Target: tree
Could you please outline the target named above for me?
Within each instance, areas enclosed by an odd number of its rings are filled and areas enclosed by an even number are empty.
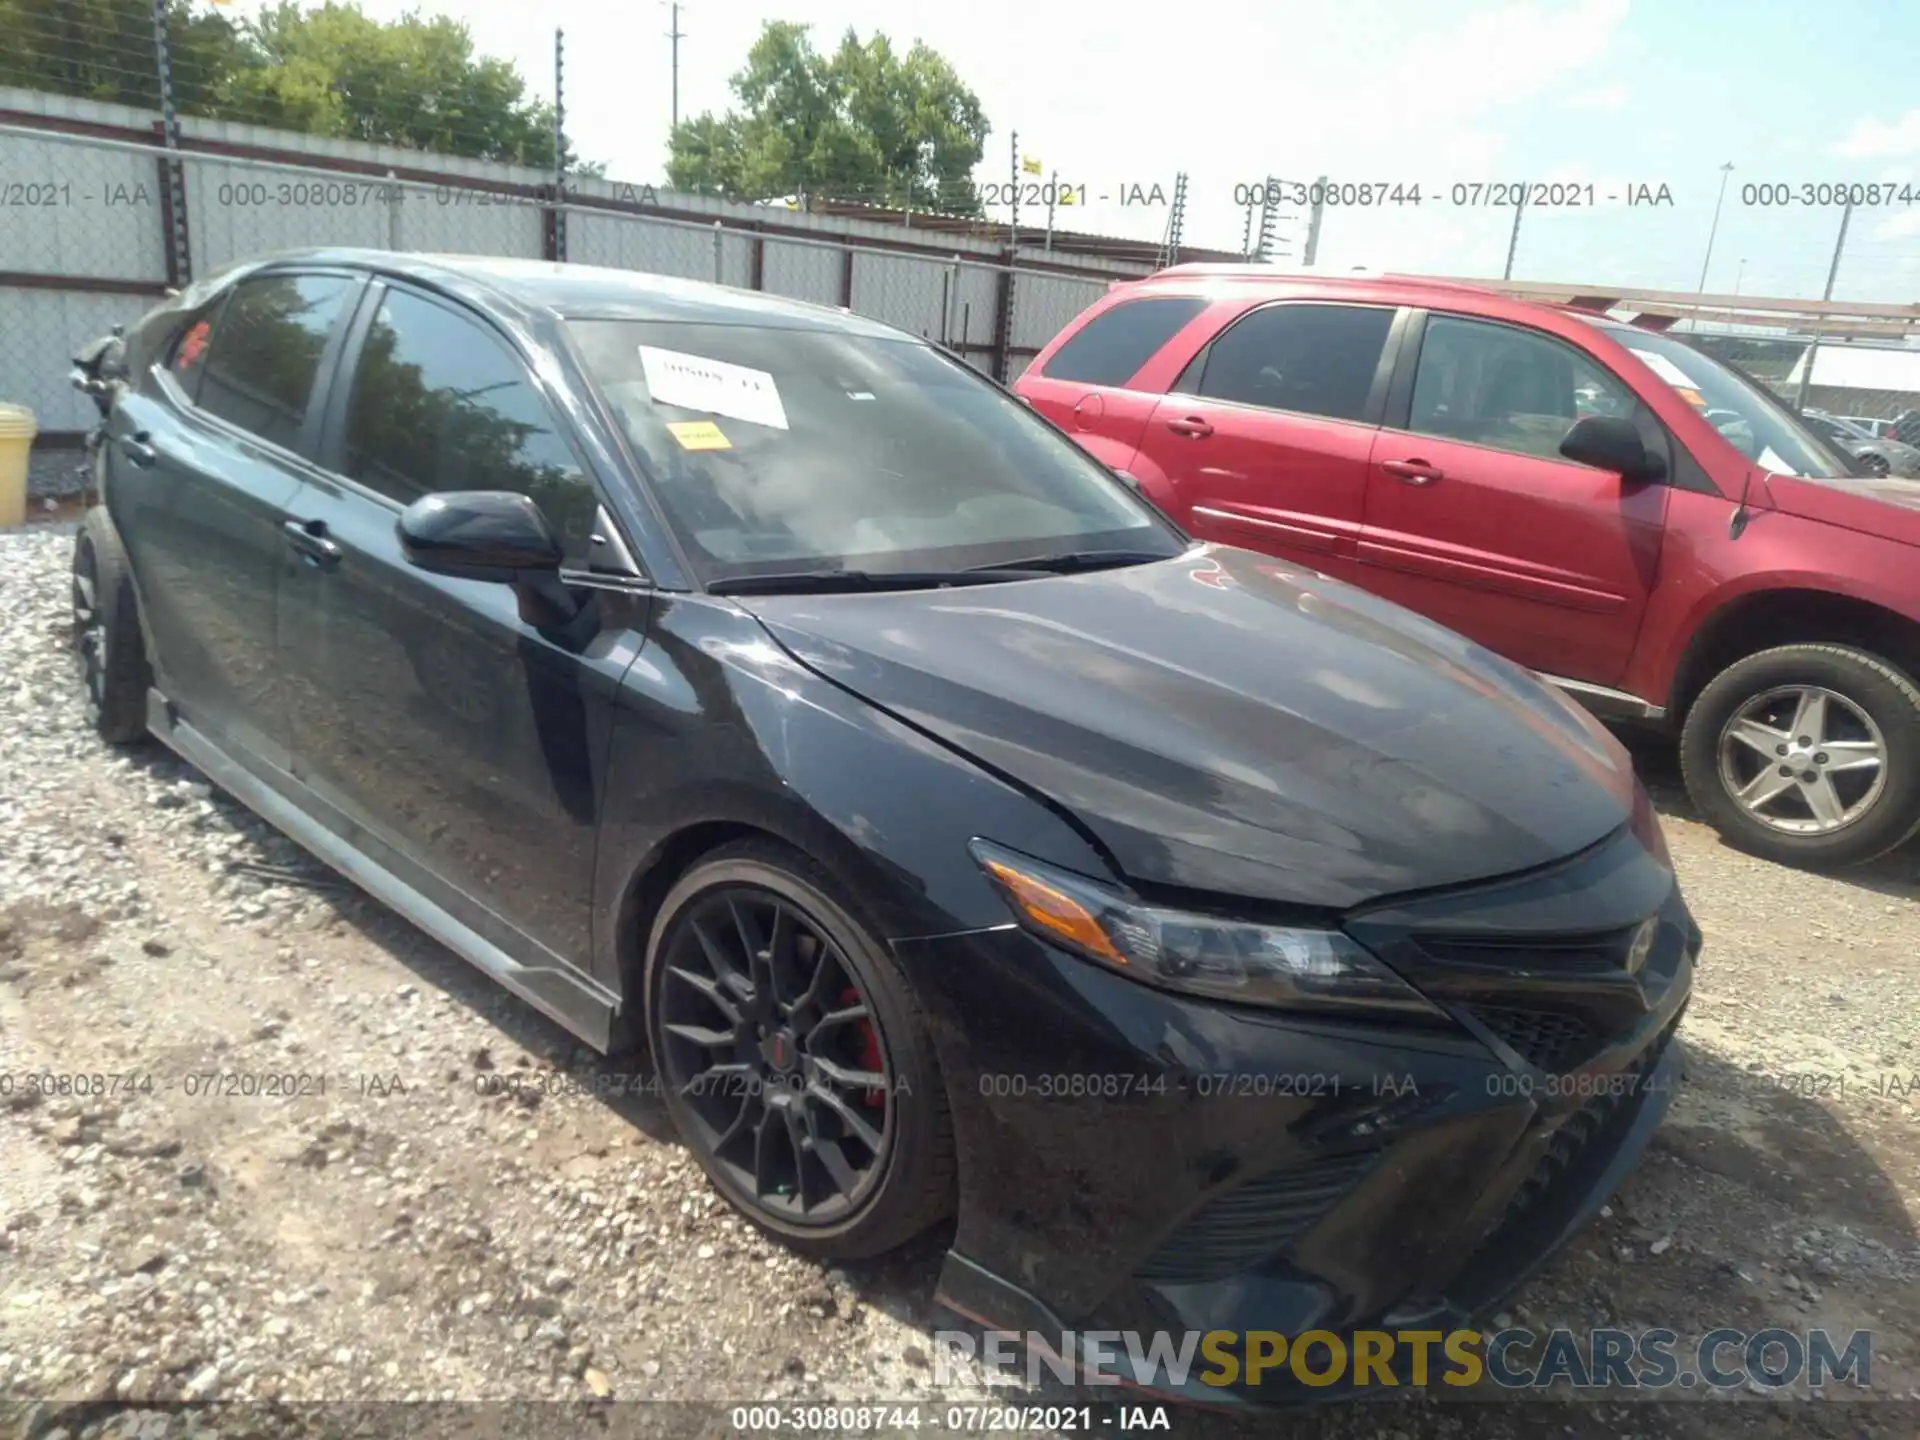
[[[849,28],[831,58],[814,50],[805,24],[768,21],[731,86],[743,107],[718,118],[709,112],[682,122],[672,133],[668,176],[674,187],[754,201],[796,195],[832,197],[971,215],[982,209],[970,175],[981,158],[989,127],[979,102],[944,58],[917,40],[903,58],[883,34],[864,42]]]
[[[304,11],[292,0],[282,0],[247,26],[247,40],[258,62],[235,73],[225,91],[222,107],[236,116],[279,128],[451,154],[545,166],[553,162],[552,113],[546,103],[526,100],[524,83],[510,62],[475,56],[467,27],[452,19],[411,14],[384,26],[350,4],[329,3]]]
[[[306,9],[284,0],[241,24],[183,0],[169,0],[168,33],[177,108],[184,113],[321,135],[550,168],[554,159],[551,106],[526,96],[524,81],[510,62],[476,55],[468,29],[453,19],[409,14],[386,25],[337,0]],[[159,106],[150,0],[0,0],[0,83],[150,108]],[[568,165],[577,176],[598,173],[598,166]]]
[[[150,109],[160,106],[151,0],[0,0],[0,84]],[[250,63],[241,28],[214,11],[193,10],[184,0],[169,0],[167,24],[177,106],[191,113],[214,114],[220,85],[239,68]]]

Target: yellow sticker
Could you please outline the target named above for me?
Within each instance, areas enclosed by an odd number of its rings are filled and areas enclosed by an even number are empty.
[[[666,426],[684,449],[691,451],[723,450],[732,448],[730,442],[712,421],[672,422]]]

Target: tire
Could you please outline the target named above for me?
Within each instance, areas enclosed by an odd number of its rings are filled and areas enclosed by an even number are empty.
[[[130,565],[105,507],[95,505],[85,513],[75,540],[72,588],[74,615],[74,642],[82,657],[87,710],[95,730],[105,740],[118,746],[136,742],[147,736],[146,709],[150,679]]]
[[[955,1180],[954,1143],[947,1099],[927,1027],[914,995],[841,887],[806,856],[770,840],[731,843],[700,860],[667,893],[649,937],[644,974],[646,1032],[669,1112],[686,1143],[723,1196],[754,1223],[796,1251],[826,1260],[864,1259],[894,1249],[952,1214]],[[745,978],[746,937],[765,940],[774,926],[769,905],[786,906],[791,917],[780,981],[757,968],[745,991],[730,980],[699,932],[726,950],[734,976]],[[824,1086],[841,1100],[838,1110],[814,1100],[822,1061],[865,1075],[878,1063],[887,1075],[883,1087]],[[785,1107],[804,1107],[799,1130],[828,1139],[804,1157]],[[865,1007],[868,1027],[831,1021],[808,1027],[828,1007],[834,1015]],[[881,1136],[877,1149],[860,1140],[848,1113]],[[706,1063],[759,1068],[699,1078]],[[751,1133],[761,1122],[771,1128],[766,1161]],[[822,1182],[840,1187],[845,1203],[820,1200]],[[712,992],[729,997],[743,1024],[734,1025]],[[824,949],[794,938],[810,926],[827,943]],[[839,1182],[870,1154],[858,1187]],[[825,996],[794,1005],[783,1022],[778,1007],[799,999],[804,993]],[[728,901],[747,917],[728,926]],[[707,1042],[731,1034],[722,1047]]]
[[[1729,666],[1706,686],[1688,712],[1681,735],[1680,758],[1687,789],[1705,818],[1732,844],[1766,858],[1806,868],[1833,869],[1864,863],[1898,846],[1920,828],[1920,690],[1907,675],[1869,652],[1843,645],[1798,644],[1761,651]],[[1818,736],[1790,734],[1790,711],[1809,693],[1823,698],[1824,733]],[[1779,797],[1751,807],[1733,793],[1743,784],[1780,788]],[[1826,784],[1829,796],[1822,816],[1811,797],[1820,789],[1789,777],[1811,774]],[[1775,754],[1730,734],[1736,722]],[[1799,747],[1801,738],[1830,741],[1828,749]],[[1870,747],[1877,747],[1881,759],[1869,766]],[[1776,738],[1790,747],[1781,757]]]

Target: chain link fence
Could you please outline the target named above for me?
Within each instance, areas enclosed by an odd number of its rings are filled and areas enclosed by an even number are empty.
[[[850,310],[944,345],[980,371],[1010,383],[1057,330],[1113,283],[1149,272],[1150,264],[1013,247],[969,234],[938,234],[577,176],[558,188],[548,170],[191,119],[181,122],[181,149],[166,147],[155,116],[120,107],[0,88],[0,336],[0,398],[32,407],[49,442],[70,444],[95,418],[90,403],[67,386],[69,359],[82,343],[136,318],[172,289],[238,261],[309,246],[352,246],[415,252],[557,259],[718,283]]]

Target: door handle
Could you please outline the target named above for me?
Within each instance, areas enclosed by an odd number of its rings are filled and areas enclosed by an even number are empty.
[[[1381,462],[1380,468],[1385,473],[1413,485],[1423,486],[1431,484],[1444,477],[1444,472],[1421,459],[1402,461],[1390,460]]]
[[[133,463],[142,467],[151,467],[157,461],[157,451],[147,442],[150,437],[148,431],[139,431],[132,435],[119,437],[118,444],[123,454]]]
[[[331,569],[338,565],[344,553],[338,544],[327,537],[327,528],[324,521],[316,520],[305,522],[288,520],[283,523],[283,531],[290,546],[302,554],[309,564],[318,568]]]
[[[1174,433],[1192,438],[1203,438],[1212,434],[1214,427],[1201,417],[1190,417],[1168,419],[1165,423],[1166,427]]]

